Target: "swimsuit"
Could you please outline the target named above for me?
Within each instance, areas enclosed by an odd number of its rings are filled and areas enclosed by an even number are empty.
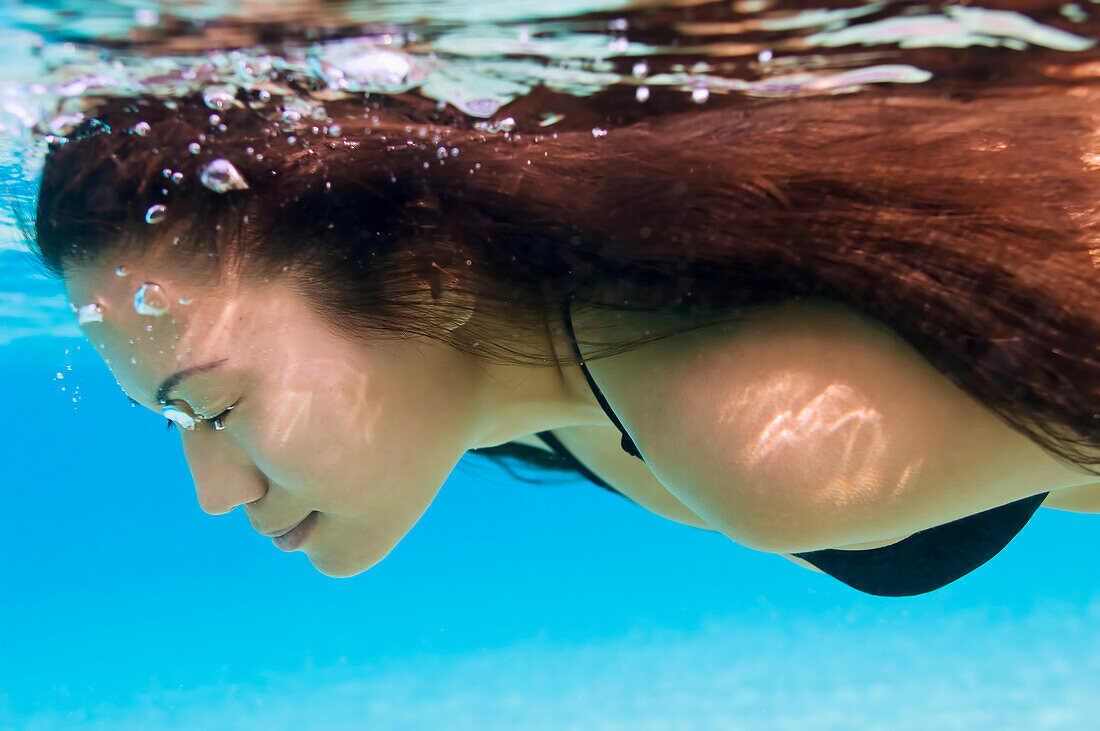
[[[792,554],[857,590],[879,596],[911,596],[935,590],[975,570],[1002,550],[1028,522],[1048,493],[1043,493],[918,532],[899,542],[879,548],[864,550],[821,550]],[[606,414],[622,434],[621,446],[629,455],[645,460],[609,405],[586,367],[573,330],[569,305],[566,301],[562,306],[563,319],[579,364],[593,394]],[[549,430],[536,435],[565,461],[592,482],[613,492],[620,493],[589,470],[567,450]]]

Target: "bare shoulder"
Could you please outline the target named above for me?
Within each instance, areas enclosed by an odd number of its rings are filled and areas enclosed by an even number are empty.
[[[1045,491],[1095,482],[1095,477],[1064,466],[948,380],[901,337],[881,323],[837,302],[803,300],[753,311],[661,340],[622,355],[590,361],[588,366],[644,456],[655,477],[698,516],[739,543],[762,550],[785,553],[890,540]],[[649,329],[643,319],[628,326]]]
[[[1094,482],[1087,484],[1068,487],[1054,490],[1043,502],[1043,507],[1066,511],[1096,514],[1100,512],[1100,483]]]

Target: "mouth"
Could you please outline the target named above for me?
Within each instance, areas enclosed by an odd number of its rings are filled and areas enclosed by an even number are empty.
[[[296,550],[306,541],[316,524],[318,515],[317,511],[313,511],[297,524],[291,528],[279,534],[272,536],[273,543],[281,550],[288,552]]]
[[[288,533],[296,528],[303,521],[299,521],[299,522],[292,526],[288,528],[267,533],[261,532],[261,536],[262,535],[273,538],[282,536]]]

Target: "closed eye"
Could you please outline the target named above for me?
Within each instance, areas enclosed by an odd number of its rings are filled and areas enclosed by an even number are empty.
[[[200,416],[196,417],[196,421],[203,421],[207,423],[213,431],[219,431],[223,429],[225,420],[233,409],[243,400],[239,399],[222,412],[207,419]],[[174,428],[178,428],[176,423],[171,419],[167,419],[166,431]],[[131,397],[127,397],[133,406],[138,406],[142,405]]]

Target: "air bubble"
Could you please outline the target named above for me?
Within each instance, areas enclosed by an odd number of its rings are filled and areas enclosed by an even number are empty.
[[[637,78],[645,77],[648,73],[648,67],[647,63],[643,61],[634,64],[632,71],[633,76]]]
[[[168,310],[168,299],[162,288],[157,283],[146,282],[135,292],[133,300],[135,312],[142,315],[161,316]]]
[[[696,103],[705,103],[709,97],[710,93],[709,89],[705,87],[697,87],[692,92],[692,100]]]
[[[649,88],[644,86],[639,86],[636,91],[636,97],[637,101],[642,102],[647,101],[650,97],[650,92]]]
[[[235,88],[227,86],[212,86],[206,88],[203,93],[203,100],[207,107],[216,110],[223,110],[239,104],[236,99],[235,94]]]
[[[227,160],[220,158],[209,163],[202,169],[200,178],[203,185],[207,188],[219,194],[234,190],[246,190],[250,186],[233,164]]]
[[[221,117],[216,113],[211,113],[208,118],[209,123],[211,126],[215,126],[221,122]]]
[[[602,137],[608,135],[608,130],[600,128],[593,128],[591,131],[593,137]]]
[[[160,21],[160,14],[155,10],[148,8],[139,8],[134,11],[134,21],[136,25],[147,28],[156,26]]]
[[[167,215],[167,207],[162,204],[155,204],[147,209],[145,216],[145,221],[149,224],[158,224],[164,221]]]
[[[142,136],[146,136],[151,130],[151,126],[147,122],[141,121],[134,125],[132,128],[133,133]]]
[[[516,123],[513,117],[506,117],[498,122],[490,124],[488,131],[493,132],[503,132],[507,133],[513,131],[516,125]]]
[[[490,98],[477,98],[453,97],[451,101],[461,110],[474,117],[487,118],[497,113],[502,105],[501,100]]]
[[[191,154],[196,155],[201,152],[201,146],[198,142],[193,142],[188,145],[188,149]]]
[[[400,52],[385,50],[372,50],[342,59],[338,59],[332,64],[327,65],[325,69],[326,80],[332,85],[344,90],[355,92],[359,91],[387,93],[397,93],[407,90],[414,69],[409,58]]]
[[[341,135],[342,131],[342,127],[337,124],[333,124],[329,126],[328,131],[329,136],[333,137],[337,137]]]
[[[176,172],[172,173],[171,178],[172,182],[178,184],[183,180],[184,176],[182,172]]]
[[[90,303],[79,308],[77,315],[77,323],[82,326],[89,323],[98,322],[103,322],[103,308],[97,303]]]

